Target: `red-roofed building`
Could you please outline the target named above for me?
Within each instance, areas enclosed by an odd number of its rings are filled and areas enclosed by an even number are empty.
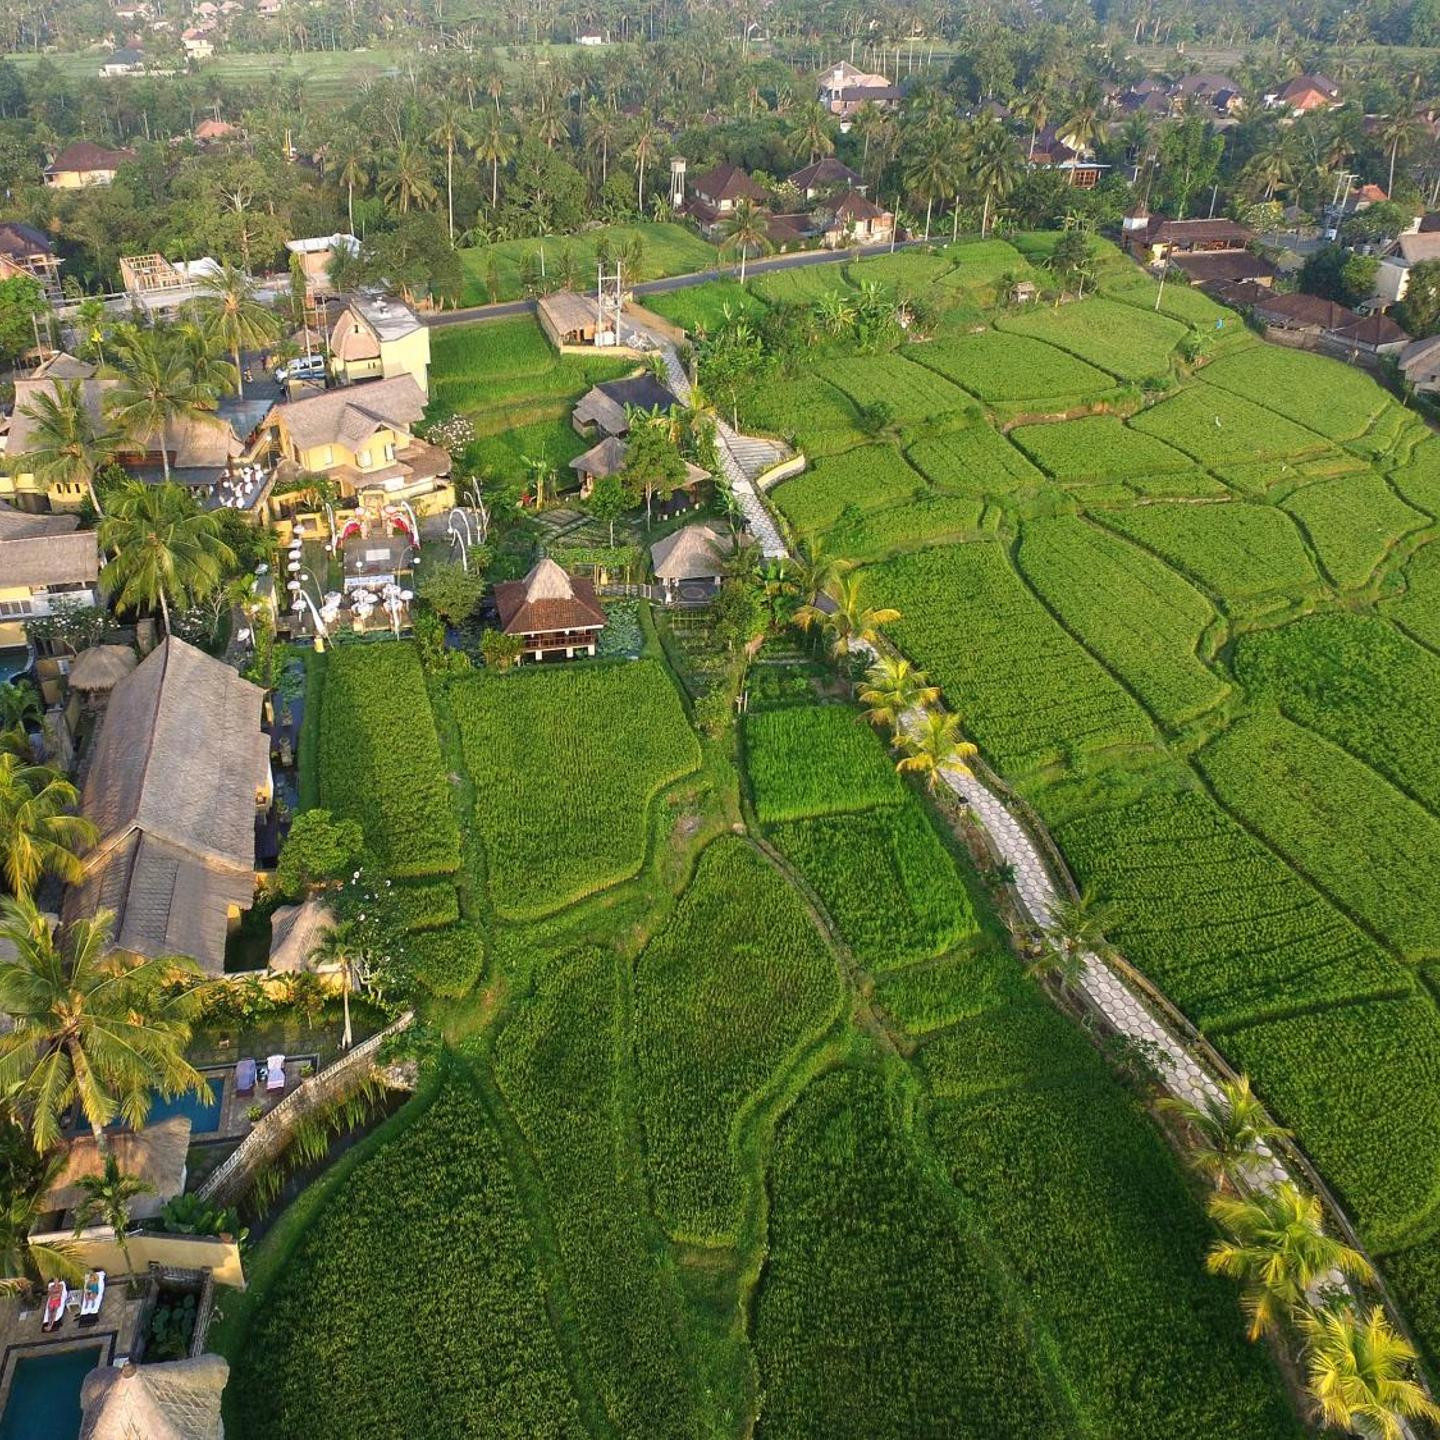
[[[62,150],[44,172],[46,185],[52,188],[87,188],[91,186],[111,184],[122,164],[135,159],[135,153],[128,149],[109,149],[88,141],[78,141]]]
[[[834,202],[827,203],[823,208],[830,218],[822,233],[823,244],[832,249],[856,246],[887,244],[894,237],[895,215],[853,189]]]
[[[738,166],[726,162],[690,181],[691,196],[685,208],[706,232],[717,231],[733,211],[739,199],[748,199],[760,205],[767,199],[766,192]]]
[[[495,600],[502,632],[522,638],[525,656],[537,661],[595,654],[596,638],[607,621],[596,597],[593,581],[570,575],[549,557],[542,558],[521,581],[499,583],[495,588]]]

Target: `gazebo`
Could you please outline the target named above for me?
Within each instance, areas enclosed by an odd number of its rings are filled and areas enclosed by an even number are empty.
[[[146,1365],[98,1366],[85,1377],[81,1390],[82,1420],[78,1440],[224,1440],[220,1401],[229,1376],[229,1365],[222,1356],[207,1354],[187,1359]]]
[[[725,558],[734,551],[734,539],[730,534],[709,524],[693,524],[680,529],[651,546],[652,566],[657,581],[663,589],[664,603],[703,603],[711,599],[720,586],[723,577]]]
[[[104,704],[115,685],[139,665],[139,657],[130,646],[103,643],[82,651],[71,664],[67,677],[70,689],[82,696],[87,704],[96,707]]]

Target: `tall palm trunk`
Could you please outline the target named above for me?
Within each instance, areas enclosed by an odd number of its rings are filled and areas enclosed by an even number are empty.
[[[498,207],[498,155],[492,159],[492,211]]]
[[[453,249],[455,240],[455,233],[453,213],[453,158],[454,152],[453,141],[447,143],[447,218],[449,239]]]
[[[924,239],[928,242],[930,231],[931,217],[933,205],[933,196],[927,196],[927,202],[926,219],[924,235]]]
[[[344,1020],[341,1047],[343,1051],[348,1051],[352,1043],[352,1032],[349,1002],[351,983],[350,965],[348,959],[342,967],[342,1000]]]
[[[163,586],[159,591],[159,599],[162,617],[164,631],[167,636],[170,634],[170,621],[167,598]]]
[[[354,185],[353,179],[347,183],[347,206],[349,222],[349,233],[353,236],[355,228],[353,205]]]
[[[236,342],[232,347],[232,359],[236,369],[237,385],[237,397],[243,400],[244,396],[243,384],[244,380],[243,369],[241,365],[241,354],[237,338]],[[167,480],[168,478],[168,466],[167,468]]]

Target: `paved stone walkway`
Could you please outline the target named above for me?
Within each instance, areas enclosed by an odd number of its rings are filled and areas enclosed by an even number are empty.
[[[750,532],[759,543],[765,558],[785,558],[788,553],[776,526],[736,453],[743,440],[729,424],[717,419],[717,448],[725,476],[740,506]],[[674,346],[647,331],[646,335],[656,347],[662,358],[671,390],[682,401],[689,401],[692,388]]]

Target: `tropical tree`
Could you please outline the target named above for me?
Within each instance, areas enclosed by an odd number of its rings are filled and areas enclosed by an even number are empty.
[[[789,573],[791,582],[803,606],[814,606],[822,593],[830,591],[851,567],[851,562],[828,552],[821,540],[812,538],[800,542]]]
[[[814,303],[815,317],[823,329],[835,336],[847,334],[854,326],[857,316],[856,308],[848,292],[838,289],[822,293]]]
[[[135,331],[116,346],[116,382],[103,401],[109,419],[126,442],[148,450],[152,445],[159,447],[165,481],[170,479],[169,453],[172,427],[178,423],[219,423],[214,414],[215,395],[197,383],[178,346],[155,331]]]
[[[798,157],[808,157],[808,162],[812,164],[822,157],[833,154],[835,147],[831,131],[831,121],[823,105],[817,100],[797,107],[791,112],[788,137],[793,153]]]
[[[1400,155],[1409,153],[1422,134],[1420,123],[1413,113],[1398,111],[1385,119],[1376,138],[1389,157],[1389,176],[1386,194],[1393,194],[1396,166]]]
[[[434,203],[439,194],[433,179],[431,157],[423,147],[403,135],[382,158],[379,180],[377,188],[380,195],[395,206],[401,215],[407,214],[412,207],[420,208]]]
[[[334,137],[326,150],[326,163],[335,177],[346,188],[349,234],[355,234],[354,199],[356,187],[367,184],[370,177],[371,147],[366,137],[355,127],[345,126]]]
[[[936,200],[955,193],[960,188],[961,178],[960,154],[953,126],[935,124],[924,132],[905,171],[905,182],[908,188],[926,201],[924,239],[929,239],[933,207]]]
[[[1090,151],[1106,132],[1106,105],[1100,85],[1094,80],[1085,82],[1076,93],[1074,101],[1065,113],[1064,118],[1056,123],[1056,133],[1064,142],[1078,152]]]
[[[201,296],[194,302],[205,334],[217,348],[230,354],[235,372],[236,394],[243,396],[242,352],[270,344],[279,336],[282,327],[278,316],[258,300],[250,277],[240,268],[226,264],[215,273],[202,276],[200,282]],[[203,372],[191,362],[189,370],[192,383],[201,391],[209,389]]]
[[[558,473],[556,465],[547,453],[535,456],[521,455],[521,462],[530,477],[534,492],[534,507],[537,512],[541,511],[554,496]]]
[[[21,411],[31,422],[31,442],[27,452],[27,464],[37,479],[47,484],[84,485],[97,516],[102,512],[93,481],[97,470],[114,455],[117,438],[88,407],[81,381],[58,381],[53,395],[40,391]]]
[[[447,228],[451,246],[455,243],[453,174],[456,147],[472,147],[474,142],[468,128],[469,114],[466,108],[446,95],[440,101],[435,124],[428,136],[429,142],[440,146],[445,150],[446,166]]]
[[[183,606],[195,603],[221,584],[226,568],[236,564],[236,556],[222,538],[221,523],[214,513],[202,512],[182,487],[168,483],[157,486],[133,479],[120,488],[99,527],[100,544],[114,554],[100,572],[101,587],[124,610],[159,607],[167,635],[170,630],[170,602]]]
[[[1250,1319],[1251,1340],[1276,1332],[1305,1309],[1311,1289],[1333,1274],[1360,1280],[1369,1280],[1372,1268],[1364,1256],[1325,1231],[1319,1198],[1303,1193],[1288,1180],[1249,1199],[1218,1194],[1210,1200],[1209,1213],[1229,1236],[1215,1241],[1206,1257],[1207,1270],[1240,1281],[1243,1305]]]
[[[1114,952],[1106,937],[1106,930],[1117,922],[1113,907],[1097,902],[1088,890],[1077,899],[1058,898],[1051,902],[1049,920],[1040,930],[1041,953],[1028,967],[1028,972],[1041,978],[1055,978],[1064,986],[1073,987],[1084,977],[1091,954],[1105,958]]]
[[[644,215],[644,190],[647,171],[654,159],[663,138],[662,134],[647,113],[642,119],[632,142],[629,152],[635,163],[638,189],[637,209]]]
[[[0,1168],[0,1295],[31,1293],[37,1276],[42,1283],[56,1277],[78,1283],[84,1272],[72,1242],[63,1239],[38,1243],[31,1238],[48,1206],[47,1196],[54,1189],[68,1161],[64,1151],[37,1157],[18,1129],[13,1130],[15,1137],[26,1146],[25,1152],[6,1156],[8,1162]]]
[[[512,137],[498,112],[493,115],[488,115],[474,143],[474,154],[481,162],[490,166],[492,171],[492,211],[498,207],[498,173],[500,166],[508,163],[513,153]]]
[[[207,331],[202,323],[183,322],[175,326],[171,333],[176,347],[199,389],[215,396],[239,385],[240,377],[239,366],[224,358],[224,350]]]
[[[100,1174],[80,1176],[75,1183],[85,1196],[75,1209],[74,1234],[78,1237],[87,1226],[97,1219],[109,1227],[124,1258],[127,1274],[134,1274],[127,1238],[132,1200],[155,1191],[152,1183],[137,1176],[122,1172],[113,1152],[105,1154],[103,1170]]]
[[[0,731],[17,730],[23,731],[38,727],[43,722],[44,710],[39,692],[32,686],[15,681],[0,682]]]
[[[79,800],[78,790],[59,772],[47,766],[30,764],[23,757],[0,749],[0,871],[9,890],[16,895],[29,895],[45,873],[73,883],[83,873],[78,854],[97,839],[95,828],[89,820],[72,813]]]
[[[112,913],[103,910],[73,922],[58,940],[30,897],[0,901],[0,937],[10,942],[15,957],[0,969],[0,1014],[9,1018],[10,1028],[0,1035],[0,1090],[27,1124],[34,1147],[43,1152],[60,1142],[62,1116],[77,1103],[102,1153],[109,1151],[104,1128],[119,1115],[134,1128],[144,1125],[153,1094],[206,1093],[206,1080],[184,1057],[200,993],[193,987],[176,987],[175,978],[199,972],[193,961],[182,957],[130,958],[112,950]]]
[[[722,250],[738,250],[740,258],[740,284],[745,284],[746,259],[750,252],[768,253],[773,247],[768,234],[765,214],[754,200],[747,196],[737,200],[731,213],[724,222]]]
[[[348,921],[326,928],[321,934],[310,958],[317,967],[330,968],[339,977],[343,1010],[342,1050],[348,1050],[352,1043],[350,1004],[351,993],[363,980],[365,965],[364,958],[355,941],[352,926]]]
[[[1218,1094],[1207,1094],[1201,1104],[1167,1096],[1159,1102],[1161,1109],[1180,1118],[1195,1140],[1190,1157],[1198,1170],[1218,1189],[1236,1188],[1265,1162],[1256,1148],[1283,1139],[1290,1133],[1273,1122],[1252,1090],[1248,1076],[1240,1076],[1233,1080],[1221,1079]]]
[[[982,236],[988,232],[991,214],[1012,192],[1022,176],[1024,169],[1021,159],[1009,135],[996,119],[989,117],[976,122],[968,137],[967,152],[970,180],[983,196]]]
[[[586,110],[584,126],[585,147],[593,154],[598,151],[601,168],[601,185],[605,184],[608,179],[608,157],[620,139],[620,123],[615,111],[608,106],[600,105],[592,100]]]
[[[1440,1408],[1429,1398],[1413,1374],[1417,1356],[1413,1347],[1389,1325],[1382,1306],[1375,1304],[1361,1317],[1348,1306],[1302,1313],[1300,1322],[1305,1341],[1304,1361],[1310,1393],[1319,1406],[1324,1423],[1368,1440],[1402,1440],[1409,1432],[1406,1421],[1440,1421]]]
[[[918,723],[901,734],[901,743],[906,753],[896,764],[899,771],[923,775],[927,789],[933,792],[940,784],[946,771],[968,778],[973,774],[967,762],[979,753],[977,747],[962,738],[958,716],[935,709],[926,709]]]
[[[831,603],[822,607],[819,595],[814,602],[803,605],[796,612],[796,621],[804,630],[817,625],[829,636],[831,654],[838,659],[847,656],[857,647],[872,649],[877,645],[881,628],[901,618],[898,609],[868,606],[863,598],[861,577],[854,575],[838,576],[825,590],[824,595]]]
[[[935,705],[940,697],[940,687],[929,685],[923,673],[915,669],[908,659],[881,655],[868,670],[865,682],[860,691],[860,699],[869,707],[864,717],[872,723],[897,731],[904,715],[911,711]]]
[[[1050,97],[1045,88],[1039,85],[1017,93],[1010,102],[1010,110],[1015,117],[1030,124],[1031,130],[1027,158],[1033,158],[1039,132],[1046,126],[1051,110]]]

